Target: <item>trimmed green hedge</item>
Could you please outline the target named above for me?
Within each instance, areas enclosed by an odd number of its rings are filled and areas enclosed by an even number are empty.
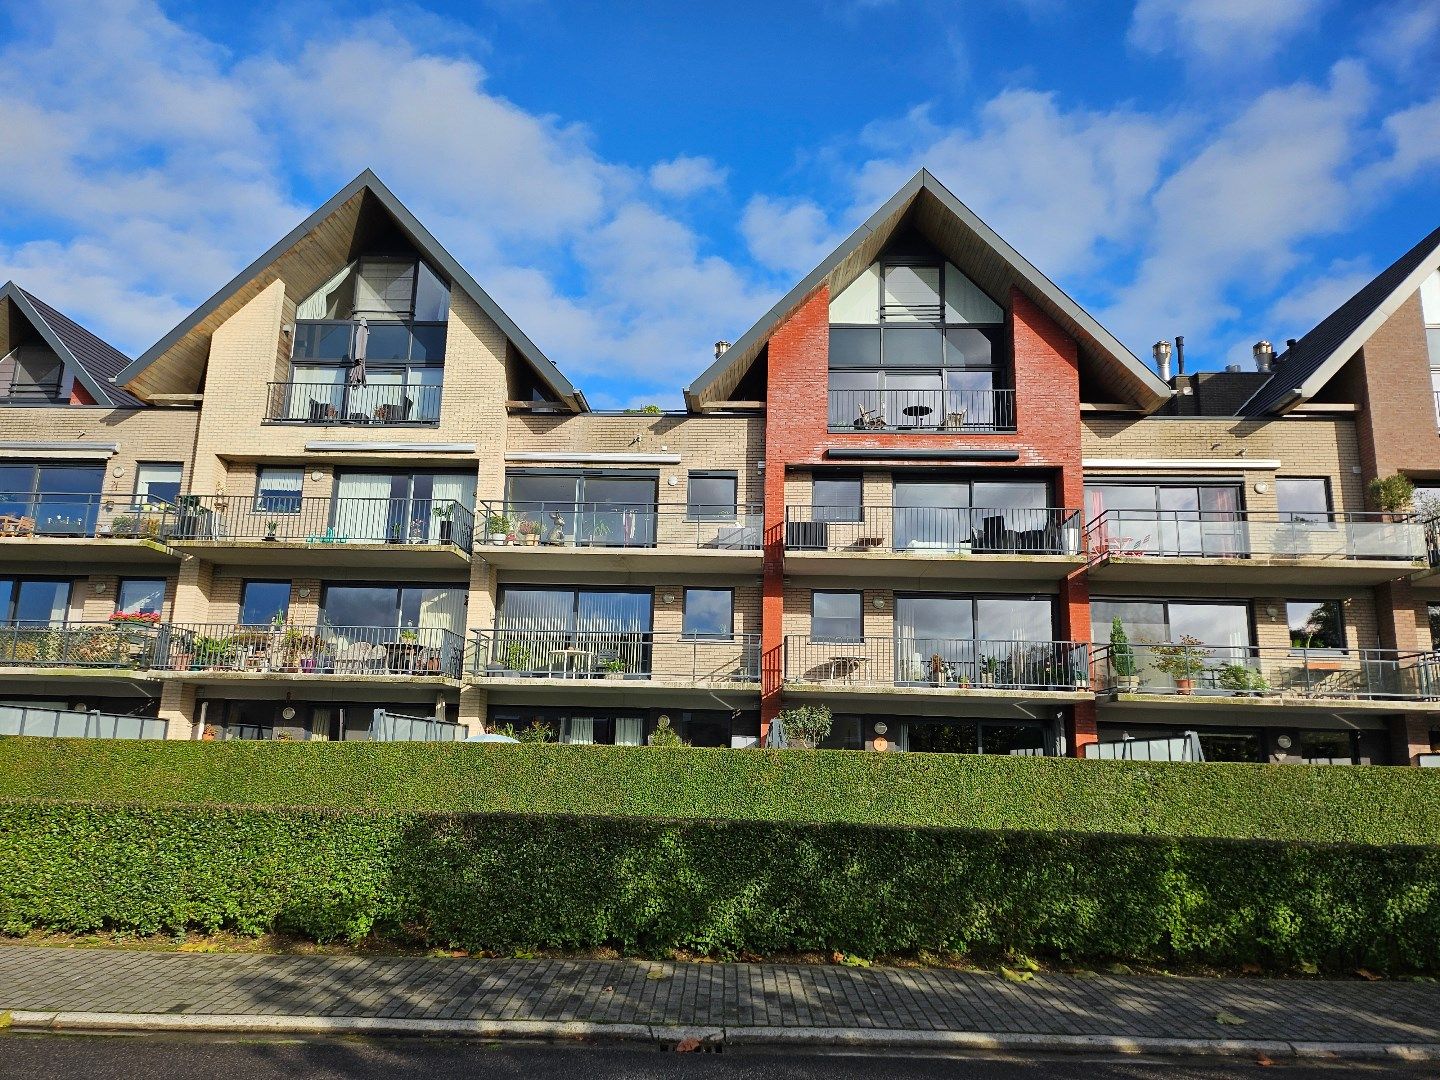
[[[531,947],[579,948],[609,944],[652,955],[677,947],[723,956],[816,949],[873,956],[949,950],[983,953],[1010,950],[1091,962],[1107,958],[1291,966],[1309,962],[1329,969],[1440,970],[1440,849],[1062,833],[949,830],[855,825],[556,816],[464,815],[269,808],[0,803],[0,931],[232,929],[253,934],[274,927],[326,940],[379,933],[412,942],[505,952]]]
[[[102,740],[51,740],[0,737],[0,797],[175,803],[212,803],[435,811],[606,814],[620,816],[810,822],[1236,837],[1368,843],[1440,843],[1440,770],[1375,767],[1141,763],[1013,757],[808,751],[741,751],[689,748],[451,744],[121,742]]]

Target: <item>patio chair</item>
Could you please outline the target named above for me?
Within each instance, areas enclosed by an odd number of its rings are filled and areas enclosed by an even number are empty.
[[[947,412],[942,426],[942,430],[947,431],[962,431],[965,427],[967,416],[967,410],[965,410]]]
[[[336,654],[334,667],[337,674],[362,674],[370,658],[370,645],[362,641],[356,641],[341,647]]]
[[[865,430],[883,429],[886,425],[883,415],[873,412],[861,404],[858,409],[857,416],[854,425],[856,429]]]

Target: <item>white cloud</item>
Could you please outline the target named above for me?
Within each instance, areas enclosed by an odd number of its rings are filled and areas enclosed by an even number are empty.
[[[1388,155],[1362,172],[1357,178],[1357,185],[1370,192],[1381,192],[1388,185],[1407,182],[1424,170],[1440,165],[1440,95],[1432,99],[1386,117],[1382,125]]]
[[[833,228],[821,207],[807,199],[785,200],[757,194],[746,205],[740,224],[741,233],[753,258],[766,268],[795,275],[806,274],[820,263],[843,239],[844,234]]]
[[[649,169],[649,180],[651,187],[662,194],[679,198],[684,198],[709,190],[723,188],[729,171],[707,157],[680,155],[672,159],[656,163]]]
[[[1432,76],[1440,57],[1440,6],[1432,0],[1410,0],[1410,2],[1393,2],[1370,14],[1373,21],[1361,44],[1367,54],[1403,72],[1417,71],[1424,77]]]
[[[1127,38],[1133,46],[1149,53],[1173,52],[1210,64],[1240,65],[1276,56],[1293,34],[1316,20],[1325,0],[1137,0]]]

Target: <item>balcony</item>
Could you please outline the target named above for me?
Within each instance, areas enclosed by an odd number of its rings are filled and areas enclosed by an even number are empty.
[[[496,628],[475,633],[470,664],[470,677],[487,685],[540,692],[563,688],[580,688],[587,699],[595,696],[628,699],[649,689],[680,690],[732,689],[759,692],[759,634],[737,634],[728,639],[695,638],[673,633],[612,630],[592,631]]]
[[[182,496],[172,532],[171,546],[217,564],[245,565],[284,564],[319,560],[327,567],[375,567],[456,568],[468,562],[473,535],[474,512],[456,499],[315,497],[281,494],[245,496]]]
[[[167,724],[165,720],[147,716],[114,714],[95,710],[84,711],[55,709],[33,706],[0,704],[0,736],[28,735],[34,737],[61,738],[152,739],[165,739]]]
[[[306,625],[287,623],[256,627],[224,623],[168,624],[161,629],[153,661],[154,669],[188,681],[225,683],[239,681],[278,682],[343,681],[388,684],[419,682],[449,683],[460,678],[463,653],[463,637],[449,630],[432,627]]]
[[[868,699],[879,705],[901,698],[1010,699],[1042,699],[1066,702],[1091,699],[1089,647],[1086,643],[895,636],[876,636],[844,641],[822,641],[807,635],[787,635],[784,641],[783,678],[788,693]]]
[[[792,573],[866,577],[888,574],[910,577],[939,578],[977,577],[1011,580],[1057,581],[1087,562],[1081,550],[1082,531],[1080,511],[1064,509],[866,506],[843,508],[831,506],[792,505],[786,508],[785,569]]]
[[[1014,389],[970,390],[937,389],[831,389],[828,393],[828,424],[830,432],[969,435],[977,434],[1015,433],[1016,429],[1015,393]]]
[[[1282,707],[1299,711],[1394,711],[1405,706],[1431,712],[1440,700],[1440,655],[1432,651],[1403,651],[1372,649],[1312,649],[1246,646],[1211,646],[1189,643],[1149,643],[1120,648],[1098,645],[1094,667],[1097,691],[1111,695],[1113,704],[1157,708],[1209,708],[1229,712],[1257,713]]]
[[[517,501],[480,503],[476,555],[498,568],[646,571],[677,570],[759,573],[762,556],[762,515],[758,507],[739,507],[732,516],[692,518],[684,505]]]
[[[166,544],[175,527],[176,507],[157,500],[81,492],[11,493],[0,493],[0,558],[9,563],[30,562],[57,568],[71,560],[83,560],[85,570],[95,563],[173,563],[177,556]]]
[[[1402,578],[1423,567],[1426,538],[1415,518],[1376,514],[1332,514],[1304,521],[1287,514],[1248,512],[1156,511],[1109,510],[1096,516],[1085,526],[1091,577],[1102,580],[1165,584],[1192,581],[1205,570],[1222,568],[1226,578],[1238,584],[1295,585],[1336,584],[1371,585]]]
[[[46,624],[24,623],[0,626],[0,669],[9,677],[25,672],[45,676],[144,671],[152,666],[159,633],[157,620],[138,616],[117,618],[102,622],[73,622]]]
[[[442,386],[437,384],[403,385],[372,383],[362,386],[328,382],[272,382],[267,384],[266,422],[328,426],[332,425],[437,426],[439,422]]]

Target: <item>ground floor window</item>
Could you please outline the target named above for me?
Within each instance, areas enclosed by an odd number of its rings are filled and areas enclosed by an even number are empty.
[[[661,716],[666,716],[681,739],[693,746],[725,747],[754,745],[759,736],[759,718],[756,712],[731,713],[722,710],[628,709],[601,709],[567,706],[492,706],[487,725],[489,730],[520,737],[532,737],[536,731],[545,731],[545,741],[574,745],[644,745],[657,726]]]
[[[261,700],[211,700],[204,703],[205,738],[217,740],[342,741],[454,741],[464,737],[464,729],[458,727],[458,706],[448,706],[443,717],[437,717],[433,702],[308,702]]]
[[[840,714],[835,716],[830,736],[821,744],[824,749],[880,750],[906,752],[1048,756],[1057,752],[1053,725],[1042,721],[1019,721],[940,717],[908,717]]]
[[[1270,762],[1339,765],[1386,763],[1389,758],[1386,732],[1375,730],[1302,729],[1251,727],[1185,729],[1179,726],[1161,725],[1139,726],[1104,724],[1100,726],[1100,749],[1088,756],[1132,760],[1202,760],[1208,762],[1265,763]]]

